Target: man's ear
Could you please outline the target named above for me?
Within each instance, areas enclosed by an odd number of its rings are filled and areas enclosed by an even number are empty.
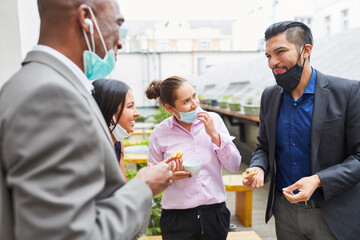
[[[88,33],[90,33],[90,26],[88,22],[84,19],[90,19],[92,18],[90,13],[89,10],[88,5],[84,4],[81,4],[78,8],[77,10],[78,14],[78,19],[81,27]]]
[[[312,51],[312,45],[308,44],[307,43],[304,47],[304,49],[303,54],[304,58],[308,59]]]

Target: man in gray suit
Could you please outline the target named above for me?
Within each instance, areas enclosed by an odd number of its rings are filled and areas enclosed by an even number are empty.
[[[243,180],[247,187],[261,188],[271,172],[270,185],[266,215],[266,223],[273,214],[275,218],[276,232],[278,240],[325,239],[358,239],[360,235],[360,208],[358,202],[360,198],[360,130],[360,89],[359,82],[326,75],[312,68],[309,62],[313,41],[311,31],[304,23],[288,21],[273,24],[265,31],[266,49],[265,55],[268,59],[268,65],[272,69],[277,85],[265,89],[262,95],[258,139],[259,143],[253,155],[250,165],[250,170],[257,170],[257,174],[251,178]]]
[[[132,239],[147,228],[153,197],[171,183],[172,174],[167,163],[144,168],[138,172],[135,178],[126,184],[118,166],[108,129],[98,107],[91,94],[92,86],[87,78],[103,77],[113,69],[116,51],[121,47],[119,40],[119,27],[124,20],[121,14],[116,0],[38,0],[38,4],[41,21],[39,44],[26,56],[21,69],[1,88],[0,97],[0,240],[24,239]]]

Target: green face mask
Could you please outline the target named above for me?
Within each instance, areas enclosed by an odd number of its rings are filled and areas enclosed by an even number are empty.
[[[94,33],[90,25],[90,32],[92,44],[92,49],[91,47],[86,33],[84,29],[82,29],[89,50],[84,51],[83,56],[84,72],[89,80],[96,80],[105,77],[111,73],[115,66],[115,55],[113,50],[108,51],[101,32],[98,26],[96,19],[90,6],[88,6],[91,15],[104,48],[106,53],[103,59],[98,56],[95,52],[95,48]]]
[[[110,74],[114,68],[115,64],[115,55],[113,50],[106,52],[105,58],[101,59],[95,52],[88,51],[84,51],[83,55],[84,67],[84,71],[86,75],[89,80],[95,80],[103,78]]]

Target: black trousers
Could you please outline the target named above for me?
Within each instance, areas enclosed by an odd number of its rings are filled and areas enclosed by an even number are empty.
[[[178,210],[174,209],[174,210],[163,209],[160,220],[160,225],[162,237],[165,240],[225,240],[228,233],[230,221],[230,212],[227,208],[224,202],[222,203],[209,205],[205,205],[190,209]]]

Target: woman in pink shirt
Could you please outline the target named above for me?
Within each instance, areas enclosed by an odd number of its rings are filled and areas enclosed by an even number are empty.
[[[162,199],[162,213],[160,221],[160,225],[163,239],[167,240],[178,239],[188,239],[225,240],[228,232],[230,217],[230,213],[225,204],[226,193],[222,179],[222,166],[232,172],[237,171],[240,165],[241,157],[221,117],[217,113],[203,111],[200,107],[198,98],[193,87],[184,79],[174,76],[162,81],[153,81],[145,92],[149,99],[160,98],[160,102],[173,116],[166,119],[156,126],[150,137],[148,163],[155,164],[171,157],[173,153],[179,150],[183,151],[183,161],[195,158],[201,159],[202,167],[198,175],[194,176],[183,174],[179,178],[174,172],[172,185],[164,191]]]

